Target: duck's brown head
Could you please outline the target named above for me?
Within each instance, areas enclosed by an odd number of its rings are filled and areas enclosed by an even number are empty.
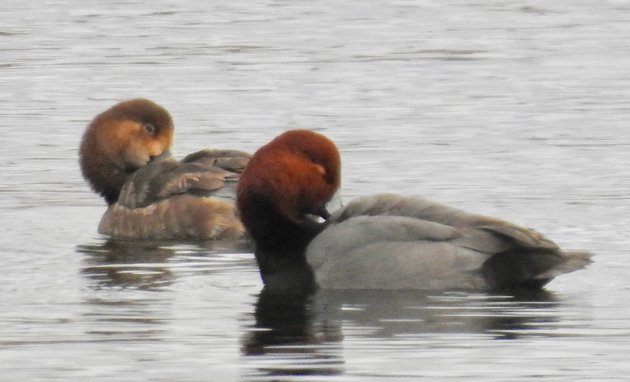
[[[87,127],[82,140],[80,150],[80,163],[82,174],[96,192],[103,196],[109,205],[117,201],[121,188],[130,175],[135,171],[148,163],[154,158],[168,151],[172,145],[174,128],[172,118],[165,108],[147,99],[138,98],[119,103],[95,117]]]
[[[279,136],[258,150],[250,160],[239,181],[237,192],[237,203],[241,218],[259,247],[274,247],[283,241],[287,242],[296,241],[297,236],[309,237],[314,232],[309,232],[305,235],[293,234],[289,226],[296,226],[296,232],[302,230],[307,231],[312,224],[309,216],[313,215],[327,217],[326,204],[334,195],[340,184],[340,155],[334,143],[323,135],[307,130],[291,130]]]

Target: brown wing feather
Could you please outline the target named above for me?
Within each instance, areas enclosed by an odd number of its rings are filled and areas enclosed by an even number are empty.
[[[211,166],[220,168],[230,172],[241,173],[244,169],[250,159],[251,155],[245,152],[236,150],[223,150],[205,149],[200,151],[190,154],[181,161],[184,163],[198,163],[205,167],[209,167]]]
[[[235,188],[241,172],[249,158],[249,154],[234,150],[214,150],[206,149],[189,155],[180,162],[172,158],[168,158],[150,163],[134,173],[124,186],[121,192],[118,203],[122,206],[129,208],[141,208],[174,195],[189,194],[203,196],[213,196],[234,200]]]

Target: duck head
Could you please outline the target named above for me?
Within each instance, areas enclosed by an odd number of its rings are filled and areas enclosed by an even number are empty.
[[[95,117],[88,126],[84,134],[80,148],[80,165],[82,173],[93,189],[103,197],[110,206],[117,201],[122,186],[132,173],[155,158],[167,154],[172,144],[174,127],[170,114],[161,106],[149,100],[140,98],[121,102]]]
[[[340,155],[334,143],[323,135],[307,130],[291,130],[282,134],[258,150],[250,160],[240,179],[237,190],[237,204],[241,219],[256,242],[257,250],[281,250],[292,251],[304,249],[310,240],[322,229],[321,224],[312,219],[313,215],[327,218],[326,203],[334,196],[340,185]]]

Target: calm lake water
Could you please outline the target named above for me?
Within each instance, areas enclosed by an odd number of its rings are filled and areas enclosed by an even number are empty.
[[[321,1],[153,1],[108,0],[92,4],[76,0],[38,2],[5,0],[0,10],[0,166],[1,259],[0,294],[0,381],[352,381],[483,380],[626,381],[630,370],[630,196],[630,5],[625,1]],[[93,116],[120,100],[139,96],[149,97],[169,108],[176,122],[175,153],[180,156],[203,147],[237,148],[252,151],[285,129],[303,127],[319,130],[337,141],[344,163],[343,198],[383,191],[425,196],[465,209],[501,217],[542,231],[565,247],[594,251],[597,261],[587,269],[554,280],[543,293],[517,296],[459,292],[392,292],[318,293],[307,301],[276,301],[260,295],[261,285],[253,255],[243,243],[112,243],[95,231],[105,205],[85,184],[77,166],[77,148],[84,128]]]

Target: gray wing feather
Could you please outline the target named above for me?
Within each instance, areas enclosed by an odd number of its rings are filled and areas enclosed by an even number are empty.
[[[590,262],[590,253],[561,252],[557,245],[536,231],[484,215],[472,214],[421,198],[411,198],[388,194],[380,194],[356,199],[334,215],[329,221],[326,229],[311,242],[307,249],[307,260],[314,269],[319,285],[325,288],[361,288],[418,289],[502,287],[531,282],[535,286],[541,286],[557,275],[582,268]]]
[[[340,222],[352,217],[363,215],[374,216],[405,216],[438,223],[462,229],[480,229],[513,241],[519,245],[537,248],[557,249],[557,245],[539,233],[531,229],[513,224],[499,219],[483,215],[470,213],[422,198],[403,197],[392,194],[379,194],[356,199],[345,208],[339,211],[334,221]]]

